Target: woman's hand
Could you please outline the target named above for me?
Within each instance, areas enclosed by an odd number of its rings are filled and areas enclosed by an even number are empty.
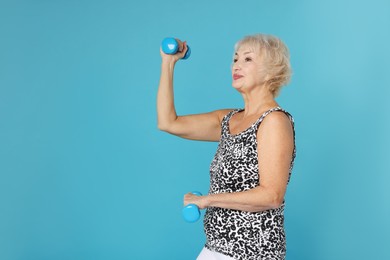
[[[201,196],[195,195],[192,193],[188,193],[184,195],[184,206],[185,206],[189,204],[194,204],[198,206],[200,208],[198,209],[203,209],[207,207],[208,205],[207,198],[208,198],[207,194],[206,196]]]
[[[160,48],[160,52],[163,62],[171,62],[175,63],[179,60],[184,57],[188,49],[186,41],[183,42],[178,39],[176,39],[176,40],[178,44],[178,52],[175,54],[165,54],[162,50],[162,48]]]

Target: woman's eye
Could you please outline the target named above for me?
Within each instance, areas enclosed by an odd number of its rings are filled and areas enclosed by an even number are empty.
[[[246,62],[251,61],[253,60],[249,57],[246,57],[245,60]]]
[[[233,59],[233,63],[236,63],[237,61],[237,59]]]

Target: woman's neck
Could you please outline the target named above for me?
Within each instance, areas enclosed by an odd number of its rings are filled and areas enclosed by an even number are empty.
[[[249,117],[255,115],[257,115],[263,113],[267,110],[274,107],[277,107],[278,105],[274,98],[274,97],[271,92],[262,88],[262,89],[248,93],[242,93],[245,105],[244,117]]]

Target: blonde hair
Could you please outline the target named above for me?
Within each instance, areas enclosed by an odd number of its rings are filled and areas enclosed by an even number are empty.
[[[244,45],[249,46],[256,52],[263,56],[263,59],[266,78],[265,79],[265,84],[269,89],[272,93],[274,97],[278,96],[280,90],[283,86],[288,84],[290,80],[292,72],[289,58],[289,52],[287,47],[280,39],[276,37],[271,35],[259,34],[245,36],[243,39],[236,43],[235,48],[235,54],[238,50],[238,49]]]

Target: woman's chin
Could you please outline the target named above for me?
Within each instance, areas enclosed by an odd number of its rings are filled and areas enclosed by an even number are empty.
[[[233,81],[232,87],[238,91],[242,90],[243,87],[242,84],[235,84]]]
[[[233,81],[232,84],[233,88],[237,89],[240,88],[241,84],[239,84],[235,81]]]

